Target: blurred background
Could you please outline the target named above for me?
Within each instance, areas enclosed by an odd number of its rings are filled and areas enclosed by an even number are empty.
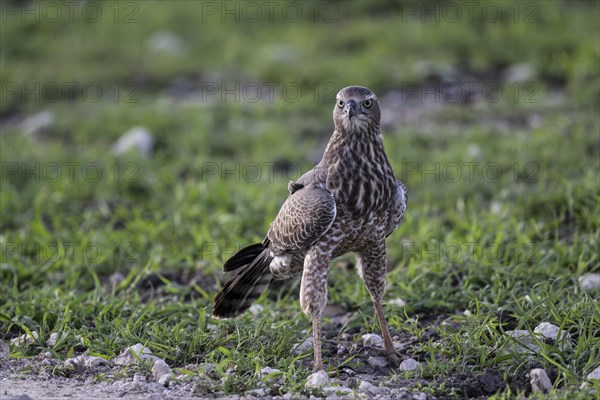
[[[23,326],[44,330],[45,313],[60,315],[68,302],[109,302],[123,292],[131,302],[147,300],[142,289],[163,286],[164,293],[206,308],[219,285],[221,263],[243,245],[261,240],[287,193],[287,184],[318,162],[333,128],[331,115],[336,92],[347,85],[366,85],[378,95],[383,108],[382,128],[387,152],[398,177],[407,183],[410,203],[405,222],[390,244],[391,280],[414,311],[441,312],[469,306],[475,297],[493,308],[552,276],[572,277],[598,269],[598,182],[600,79],[599,3],[595,1],[505,1],[453,2],[383,1],[265,2],[127,1],[2,1],[1,6],[0,68],[2,89],[0,106],[1,210],[0,326],[7,339],[23,332]],[[353,281],[329,296],[340,305],[369,300],[363,287]],[[491,275],[499,279],[522,276],[505,298],[486,287]],[[477,243],[473,253],[445,254],[443,244]],[[485,258],[484,245],[494,242],[501,253]],[[455,282],[469,275],[469,290]],[[430,296],[431,285],[440,284],[436,296]],[[71,329],[87,329],[85,323],[76,322]]]

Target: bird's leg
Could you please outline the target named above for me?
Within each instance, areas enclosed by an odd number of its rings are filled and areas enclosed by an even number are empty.
[[[330,257],[315,246],[308,251],[305,258],[300,293],[300,303],[303,311],[312,317],[313,331],[314,361],[314,370],[318,371],[323,369],[322,355],[321,350],[321,316],[327,300],[327,280],[328,266]]]
[[[313,370],[316,372],[322,370],[323,368],[322,356],[321,349],[322,345],[321,340],[321,321],[320,317],[314,317],[312,322],[313,326],[313,336],[314,358],[314,366]]]
[[[389,328],[385,316],[382,305],[380,300],[373,299],[374,306],[379,323],[381,329],[384,342],[385,354],[386,356],[393,365],[398,366],[402,361],[400,357],[395,349]]]
[[[384,243],[373,243],[364,250],[358,253],[357,262],[357,267],[359,274],[363,279],[370,294],[373,302],[377,318],[381,329],[384,342],[384,352],[389,361],[396,366],[401,362],[401,358],[395,349],[389,328],[385,316],[382,305],[382,300],[386,282],[387,265],[385,244]]]

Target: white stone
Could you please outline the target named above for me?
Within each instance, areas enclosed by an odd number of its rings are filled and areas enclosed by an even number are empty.
[[[529,374],[531,387],[534,392],[538,391],[539,392],[547,393],[552,389],[552,385],[544,369],[537,368],[531,370]]]
[[[329,398],[331,395],[331,397],[336,396],[351,396],[354,392],[352,389],[344,386],[327,386],[322,388],[323,393]]]
[[[395,298],[397,299],[393,299],[388,302],[389,304],[394,305],[400,307],[406,307],[407,304],[403,299],[399,298]]]
[[[10,350],[9,346],[5,343],[1,341],[0,342],[0,360],[7,360],[10,356]]]
[[[387,366],[388,364],[388,360],[384,357],[373,357],[373,356],[368,358],[368,362],[372,367],[383,368]]]
[[[84,361],[83,356],[79,356],[71,358],[65,360],[64,363],[65,366],[78,367],[76,366],[82,365]]]
[[[592,273],[587,274],[583,275],[579,278],[579,283],[582,290],[587,291],[600,290],[600,274]]]
[[[312,338],[308,338],[308,339],[301,343],[296,345],[293,349],[295,355],[298,355],[303,353],[313,348],[313,340]]]
[[[31,336],[28,334],[24,334],[16,338],[11,339],[11,343],[15,345],[27,344],[36,342],[37,341],[39,337],[37,332],[32,330],[31,335]]]
[[[158,380],[158,383],[164,386],[168,386],[173,380],[173,376],[170,374],[169,374],[161,376]]]
[[[148,38],[145,45],[152,51],[159,53],[164,53],[177,56],[181,55],[185,52],[186,46],[185,41],[175,33],[168,31],[157,31]]]
[[[372,347],[383,348],[384,345],[382,337],[376,334],[366,334],[362,336],[363,345],[366,346]]]
[[[111,149],[113,153],[117,155],[125,153],[132,149],[137,149],[138,152],[143,155],[150,155],[152,151],[154,143],[154,139],[149,131],[143,127],[139,126],[133,128],[126,132],[113,144]]]
[[[152,369],[152,374],[154,378],[158,383],[162,377],[166,375],[171,375],[171,369],[167,363],[163,360],[161,359],[157,359],[154,363]]]
[[[54,346],[59,339],[60,337],[58,332],[52,332],[49,337],[46,343],[48,346]]]
[[[329,383],[329,378],[327,374],[324,370],[320,370],[310,375],[307,379],[305,386],[309,388],[319,388]]]
[[[107,365],[108,361],[105,359],[101,357],[91,356],[82,356],[83,358],[83,363],[86,367],[91,368],[96,367],[102,365]]]
[[[504,80],[508,83],[524,82],[533,79],[535,74],[534,68],[528,63],[518,63],[510,66],[506,68],[502,71],[502,76]]]
[[[263,310],[264,308],[262,305],[258,304],[253,304],[248,310],[251,314],[256,315],[260,314]]]
[[[359,386],[358,388],[358,392],[373,395],[384,394],[389,392],[389,388],[385,387],[381,387],[375,386],[369,382],[367,381],[362,381]]]
[[[20,127],[23,132],[27,135],[35,133],[43,129],[47,128],[53,124],[55,120],[55,116],[53,112],[47,110],[35,114],[28,117],[20,123]]]
[[[567,332],[561,331],[559,327],[550,323],[546,322],[542,322],[534,329],[534,333],[540,335],[544,338],[549,339],[553,341],[558,344],[558,347],[562,350],[569,344],[570,336]],[[560,330],[560,336],[558,335]]]
[[[600,380],[600,366],[599,366],[587,375],[586,378],[588,380]]]
[[[420,365],[420,363],[414,359],[410,358],[409,358],[402,361],[399,367],[400,371],[411,371],[417,369]]]
[[[154,362],[160,358],[152,354],[151,350],[139,343],[123,350],[123,352],[118,356],[114,358],[113,363],[119,366],[124,366],[137,363],[138,359],[142,361],[147,361]]]
[[[506,331],[506,334],[518,342],[516,344],[511,340],[507,347],[508,351],[513,351],[519,353],[536,353],[536,354],[540,351],[540,347],[535,343],[534,344],[534,339],[531,335],[527,330],[513,330],[509,331]]]

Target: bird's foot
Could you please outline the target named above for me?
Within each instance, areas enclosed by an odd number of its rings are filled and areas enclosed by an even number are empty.
[[[384,355],[388,360],[394,367],[398,367],[401,363],[403,361],[403,357],[397,352],[395,350],[390,352],[386,351],[385,350]]]

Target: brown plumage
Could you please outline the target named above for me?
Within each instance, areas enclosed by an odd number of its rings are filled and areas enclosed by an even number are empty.
[[[337,95],[333,113],[335,129],[320,163],[296,181],[288,185],[289,195],[271,226],[264,241],[244,248],[224,264],[224,271],[238,271],[216,296],[213,318],[232,318],[242,313],[258,298],[272,279],[286,279],[302,272],[300,303],[304,312],[311,315],[313,323],[315,370],[322,370],[320,319],[327,300],[327,277],[330,260],[349,252],[356,252],[358,270],[371,296],[384,339],[385,352],[394,363],[399,362],[381,304],[386,281],[385,277],[387,264],[385,240],[398,226],[406,208],[406,191],[404,185],[396,179],[386,155],[380,130],[380,105],[374,93],[365,87],[353,86],[342,89]]]

